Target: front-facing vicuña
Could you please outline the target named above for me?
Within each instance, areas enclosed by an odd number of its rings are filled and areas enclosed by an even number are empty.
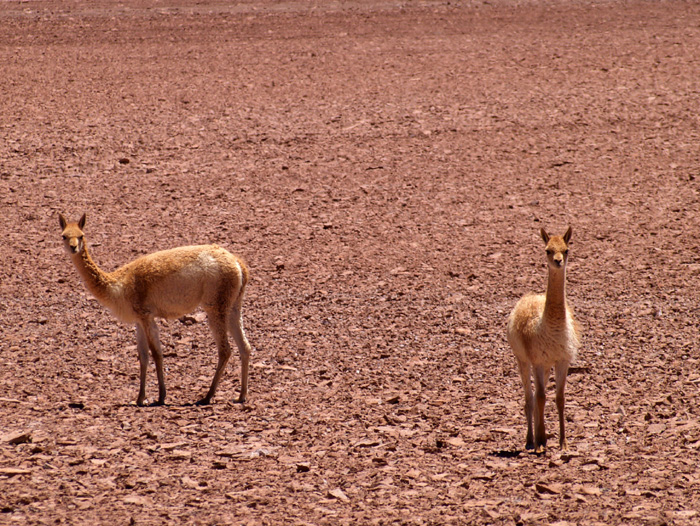
[[[207,313],[209,325],[218,347],[218,363],[209,391],[196,403],[202,405],[209,404],[214,395],[231,353],[228,335],[230,331],[238,347],[241,361],[241,384],[238,402],[245,402],[247,396],[250,347],[243,329],[241,311],[242,301],[248,277],[248,269],[242,260],[217,245],[186,246],[145,255],[111,272],[103,272],[90,257],[83,232],[86,220],[85,214],[76,222],[69,222],[59,213],[60,224],[65,248],[90,292],[121,321],[136,325],[137,344],[140,366],[140,385],[136,405],[143,406],[146,398],[146,376],[149,360],[149,348],[155,362],[159,389],[157,405],[164,404],[166,396],[163,365],[163,355],[155,318],[178,318],[200,307]]]
[[[551,236],[542,228],[540,233],[544,242],[548,266],[548,281],[546,294],[527,294],[519,300],[508,318],[507,333],[509,343],[516,358],[525,393],[525,410],[527,421],[526,448],[541,453],[545,451],[547,440],[544,421],[546,389],[550,372],[553,366],[555,373],[556,399],[559,421],[559,442],[562,449],[567,449],[564,412],[564,393],[569,365],[575,359],[580,343],[580,329],[566,298],[566,268],[572,231],[570,227],[563,236]],[[534,397],[531,385],[531,376],[534,377]]]

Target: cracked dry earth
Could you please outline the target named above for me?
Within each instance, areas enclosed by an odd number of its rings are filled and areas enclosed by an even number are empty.
[[[0,210],[6,225],[0,270],[0,524],[291,524],[691,525],[700,522],[700,364],[698,355],[700,128],[700,5],[694,2],[396,1],[93,1],[0,2]],[[134,329],[121,325],[89,295],[61,246],[58,211],[75,220],[87,211],[86,235],[95,261],[109,271],[147,252],[185,244],[218,243],[246,259],[252,272],[243,314],[253,352],[249,402],[237,405],[239,360],[232,359],[212,406],[189,405],[206,392],[217,359],[203,313],[160,323],[169,393],[166,406],[137,408],[138,371]],[[505,335],[505,318],[521,294],[546,287],[546,268],[539,228],[562,234],[568,224],[574,227],[566,290],[585,332],[579,359],[570,372],[566,406],[570,451],[559,451],[552,390],[545,410],[551,446],[543,456],[526,452],[521,384]],[[158,392],[152,366],[147,395]]]

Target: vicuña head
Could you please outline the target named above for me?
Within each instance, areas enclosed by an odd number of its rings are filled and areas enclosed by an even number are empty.
[[[547,256],[549,267],[555,269],[559,269],[565,267],[568,257],[569,250],[568,246],[572,233],[571,227],[569,227],[563,236],[550,236],[543,227],[542,229],[541,227],[540,234],[546,245],[545,250]]]
[[[159,389],[158,405],[163,405],[166,395],[163,366],[163,356],[155,318],[176,318],[191,312],[199,306],[207,313],[209,325],[218,347],[218,364],[209,391],[197,404],[209,404],[214,394],[231,354],[228,333],[232,335],[239,350],[241,361],[241,388],[239,402],[244,402],[247,396],[250,347],[243,329],[241,311],[243,295],[248,279],[248,269],[240,259],[217,245],[186,246],[153,253],[139,258],[112,272],[103,272],[90,257],[83,233],[86,220],[85,213],[78,222],[69,222],[59,213],[59,218],[65,248],[90,292],[120,320],[136,325],[137,341],[140,365],[140,387],[136,403],[140,406],[145,402],[146,375],[150,351],[155,362]]]
[[[520,299],[509,316],[507,330],[508,340],[516,358],[525,392],[525,411],[528,425],[526,447],[540,453],[545,450],[547,441],[544,422],[545,393],[550,371],[554,366],[556,387],[556,402],[559,418],[559,439],[562,450],[567,447],[564,418],[564,392],[569,365],[575,358],[580,342],[580,328],[566,299],[566,267],[572,230],[570,226],[563,236],[550,235],[543,229],[539,232],[544,242],[549,271],[546,294],[527,294]],[[534,397],[531,382],[533,377],[535,385]]]
[[[68,223],[60,213],[59,215],[60,224],[63,231],[62,235],[66,251],[72,255],[82,252],[84,245],[84,235],[82,231],[86,220],[86,216],[84,213],[77,223]]]

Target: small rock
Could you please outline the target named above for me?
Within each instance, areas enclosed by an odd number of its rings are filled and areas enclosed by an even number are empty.
[[[0,468],[0,475],[10,476],[21,475],[27,475],[32,474],[30,470],[19,468],[6,467],[4,468]]]
[[[600,496],[602,493],[601,489],[598,487],[587,485],[583,485],[580,490],[580,493],[584,495],[593,496]]]
[[[392,395],[384,400],[384,403],[387,404],[398,404],[400,400],[400,395]]]
[[[350,500],[346,494],[340,488],[336,488],[336,489],[331,490],[328,492],[328,496],[334,498],[335,498],[344,502],[349,502]]]
[[[17,433],[5,435],[1,441],[8,444],[13,445],[28,443],[32,442],[32,436],[30,432],[24,432],[20,433]]]
[[[465,445],[465,443],[463,439],[459,437],[453,437],[446,440],[447,444],[448,444],[454,447],[461,447]]]
[[[150,504],[150,500],[145,497],[137,495],[132,495],[130,496],[126,496],[123,500],[124,503],[131,504],[140,505],[144,506]]]
[[[562,484],[554,483],[545,484],[543,483],[536,483],[535,488],[538,493],[549,494],[555,495],[559,494],[563,491],[564,487]]]

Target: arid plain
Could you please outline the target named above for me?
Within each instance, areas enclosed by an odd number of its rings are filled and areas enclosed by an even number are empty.
[[[700,286],[700,4],[695,2],[301,1],[128,0],[0,3],[0,209],[5,226],[0,275],[0,524],[136,524],[355,525],[359,524],[690,525],[700,522]],[[234,355],[211,406],[190,406],[207,391],[216,363],[216,349],[203,314],[160,323],[169,392],[166,406],[137,408],[138,370],[135,334],[90,297],[61,245],[58,212],[73,220],[87,212],[85,234],[95,260],[108,271],[148,252],[188,244],[217,243],[245,259],[252,272],[242,315],[253,350],[248,403],[237,405],[239,364]],[[505,334],[506,317],[520,295],[547,284],[541,227],[559,235],[572,225],[567,292],[583,328],[583,346],[568,379],[566,412],[569,452],[559,451],[552,390],[545,412],[551,443],[543,456],[526,452],[522,387]],[[147,396],[157,395],[155,371],[150,367]]]

